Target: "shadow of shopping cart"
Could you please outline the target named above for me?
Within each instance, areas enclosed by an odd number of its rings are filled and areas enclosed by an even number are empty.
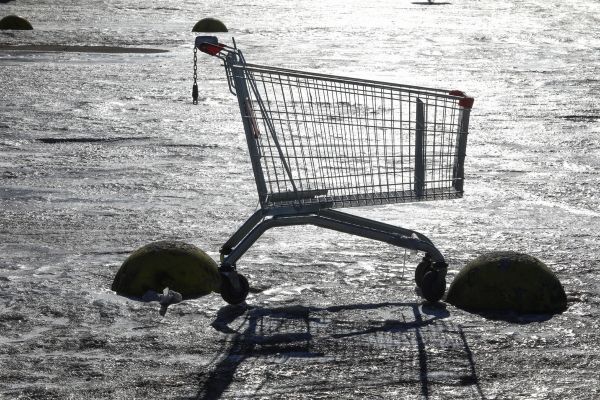
[[[222,308],[213,322],[213,328],[226,335],[222,337],[223,348],[217,357],[204,368],[200,376],[198,399],[235,398],[384,398],[401,398],[400,393],[420,393],[423,398],[451,397],[456,398],[484,398],[480,385],[473,356],[462,327],[448,320],[449,313],[442,305],[432,306],[409,303],[383,303],[350,304],[327,307],[288,306],[271,308],[228,306]]]

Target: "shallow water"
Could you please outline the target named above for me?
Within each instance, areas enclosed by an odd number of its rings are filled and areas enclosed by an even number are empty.
[[[167,397],[202,395],[202,384],[188,377],[212,370],[227,343],[208,326],[224,303],[215,294],[180,306],[170,318],[159,319],[153,306],[116,297],[108,288],[122,261],[137,247],[162,238],[191,242],[217,258],[219,247],[256,207],[255,188],[235,98],[229,94],[221,65],[207,56],[199,55],[200,105],[191,105],[193,24],[205,15],[220,18],[232,29],[222,40],[234,37],[250,62],[465,91],[476,98],[470,127],[464,199],[355,209],[350,212],[421,231],[433,240],[450,262],[450,279],[467,261],[487,250],[523,251],[543,259],[558,275],[571,298],[570,310],[539,326],[492,322],[451,308],[448,334],[456,341],[459,329],[470,342],[480,383],[474,397],[559,397],[562,392],[584,397],[577,384],[557,378],[570,367],[598,386],[592,371],[599,364],[593,319],[598,317],[600,198],[600,58],[600,3],[579,1],[465,2],[428,6],[407,1],[252,2],[132,1],[18,1],[0,5],[0,13],[24,15],[35,28],[34,32],[0,31],[0,44],[104,45],[168,49],[162,54],[115,54],[0,51],[0,205],[1,353],[0,396],[63,397],[89,391],[97,398],[166,393]],[[393,317],[365,312],[330,310],[334,304],[419,303],[412,290],[412,270],[419,257],[410,255],[403,273],[403,250],[310,226],[269,231],[238,263],[258,291],[248,301],[267,310],[286,305],[303,305],[302,315],[316,314],[322,325],[314,340],[322,357],[311,357],[308,364],[348,358],[360,345],[336,343],[347,317],[352,328],[392,335],[390,345],[415,343],[393,336],[384,321]],[[531,369],[525,376],[537,384],[521,390],[511,364],[520,348],[537,348],[557,363],[554,387]],[[396,399],[398,388],[418,389],[403,395],[464,396],[447,372],[431,373],[431,391],[423,392],[423,380],[396,382],[387,374],[380,375],[390,389],[381,396]],[[263,367],[282,360],[268,358],[254,362],[222,396],[233,398],[236,386],[246,395],[284,397],[292,394],[251,384]],[[354,389],[368,398],[377,382],[350,366],[335,373],[358,376]],[[575,330],[576,338],[566,340],[571,354],[596,346],[577,367],[569,364],[561,341],[568,326]],[[262,319],[279,327],[280,314],[254,312],[237,321],[242,332],[248,321]],[[168,367],[178,363],[167,354],[179,354],[184,361],[175,374],[146,359],[146,354],[160,355]],[[147,364],[160,385],[151,386],[139,372],[123,372]],[[491,375],[490,347],[496,364],[507,365],[497,378]],[[172,338],[174,346],[151,348],[162,334]],[[418,314],[411,306],[392,318],[415,319]],[[334,392],[341,378],[331,374],[328,388]],[[422,361],[420,346],[407,363]],[[195,352],[188,336],[207,347]],[[546,344],[529,338],[530,334],[549,337]],[[371,368],[389,367],[391,361],[384,360]],[[518,331],[512,340],[501,332]],[[65,362],[53,369],[53,359]],[[395,313],[382,305],[378,311]],[[313,387],[315,395],[327,390]]]

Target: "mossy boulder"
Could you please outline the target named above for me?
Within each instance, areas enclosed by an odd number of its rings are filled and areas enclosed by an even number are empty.
[[[147,291],[152,290],[162,292],[165,287],[180,293],[184,299],[194,298],[220,291],[221,279],[216,262],[204,252],[193,245],[177,241],[161,241],[146,245],[133,252],[124,262],[115,276],[111,289],[121,295],[133,297],[142,297]]]
[[[29,21],[21,17],[14,15],[10,15],[5,17],[0,20],[0,29],[5,30],[32,30],[33,28]]]
[[[532,256],[516,252],[507,251],[488,253],[478,257],[467,264],[457,275],[451,284],[447,294],[447,302],[463,309],[475,311],[510,311],[527,314],[532,313],[552,313],[564,311],[567,306],[566,295],[563,287],[555,275],[543,262]]]
[[[209,17],[210,18],[204,18],[198,21],[193,27],[192,32],[228,32],[228,30],[224,23],[217,19]]]

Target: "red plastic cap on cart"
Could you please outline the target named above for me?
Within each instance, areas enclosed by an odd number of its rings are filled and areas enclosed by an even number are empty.
[[[199,50],[212,56],[217,55],[224,47],[224,45],[219,43],[217,36],[198,36],[195,41],[195,45]]]
[[[465,97],[460,100],[459,101],[459,106],[460,106],[467,109],[471,109],[473,106],[474,102],[474,98],[470,97]]]
[[[210,55],[213,56],[217,55],[224,47],[224,45],[220,44],[215,44],[217,45],[212,44],[204,43],[199,46],[200,51],[201,51]]]
[[[457,90],[453,90],[449,92],[449,95],[461,97],[459,101],[459,106],[464,108],[471,109],[474,103],[474,98],[467,96],[464,92]]]

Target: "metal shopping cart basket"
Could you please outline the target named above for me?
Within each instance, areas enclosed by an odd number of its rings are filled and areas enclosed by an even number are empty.
[[[233,47],[219,43],[217,37],[200,35],[195,41],[193,98],[196,104],[198,96],[196,73],[197,49],[223,60],[230,91],[237,96],[259,199],[260,207],[221,247],[222,298],[230,304],[244,303],[249,290],[248,280],[236,271],[236,262],[266,230],[275,227],[310,224],[384,242],[410,250],[422,251],[426,254],[415,270],[416,285],[428,301],[439,301],[445,292],[447,264],[442,254],[428,238],[419,232],[375,221],[335,210],[339,208],[458,198],[463,195],[464,163],[470,110],[474,100],[462,92],[419,87],[293,70],[247,63],[234,41]]]

